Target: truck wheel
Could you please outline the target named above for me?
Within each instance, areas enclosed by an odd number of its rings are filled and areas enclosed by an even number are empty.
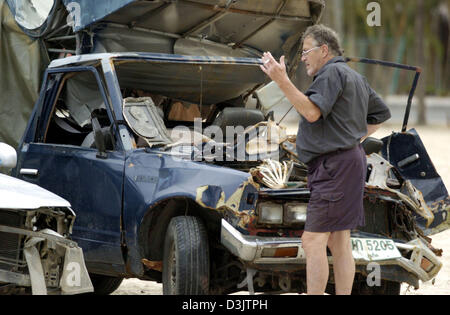
[[[401,288],[401,284],[397,282],[389,281],[385,280],[381,280],[380,286],[376,286],[370,287],[364,282],[355,283],[353,288],[352,295],[400,295]]]
[[[90,274],[91,281],[93,285],[94,289],[93,295],[108,295],[114,292],[121,284],[123,280],[123,278],[119,278],[107,276],[100,275]]]
[[[206,229],[198,217],[175,217],[170,222],[166,234],[164,246],[163,269],[163,294],[168,295],[206,295],[209,291],[209,250]]]

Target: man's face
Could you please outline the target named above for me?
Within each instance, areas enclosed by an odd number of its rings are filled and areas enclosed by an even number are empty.
[[[303,54],[301,60],[305,63],[308,76],[313,76],[317,74],[317,73],[322,67],[326,62],[325,62],[323,47],[319,47],[314,39],[310,37],[306,37],[303,43],[303,52],[309,52]]]

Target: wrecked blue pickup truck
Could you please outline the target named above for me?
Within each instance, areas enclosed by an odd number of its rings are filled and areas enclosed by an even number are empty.
[[[116,289],[123,278],[133,277],[162,282],[164,294],[223,294],[238,291],[245,287],[252,292],[305,292],[305,257],[301,242],[309,194],[306,184],[306,168],[297,159],[292,138],[286,136],[283,128],[275,124],[259,110],[233,107],[228,103],[265,80],[259,68],[260,59],[199,57],[157,54],[123,53],[73,56],[52,62],[46,72],[40,95],[20,146],[15,176],[43,187],[70,201],[78,216],[73,229],[73,238],[82,248],[95,290],[99,293],[109,293]],[[435,277],[442,265],[437,257],[440,251],[432,247],[427,235],[448,228],[449,195],[433,167],[418,135],[411,131],[393,134],[382,142],[371,138],[366,145],[369,167],[364,201],[367,224],[365,228],[352,234],[353,250],[357,265],[354,293],[398,293],[402,281],[418,288],[419,280],[427,281]],[[366,283],[367,265],[376,261],[381,267],[381,284],[371,287]],[[244,131],[221,141],[220,132],[226,133],[241,125]]]
[[[259,69],[262,53],[269,50],[277,59],[285,54],[290,77],[302,78],[300,39],[305,28],[320,21],[325,2],[321,0],[241,0],[157,0],[153,1],[121,0],[101,1],[56,0],[32,2],[40,10],[25,10],[14,1],[7,1],[20,28],[37,43],[32,57],[42,53],[44,61],[53,60],[46,69],[40,93],[18,149],[18,163],[13,176],[39,185],[68,200],[77,214],[72,237],[83,250],[86,263],[96,294],[112,293],[125,277],[162,282],[164,294],[226,294],[247,289],[251,292],[306,292],[305,257],[301,241],[310,193],[306,187],[306,167],[297,160],[294,140],[274,120],[270,112],[273,93],[258,93],[267,86],[267,79]],[[368,157],[368,175],[365,196],[366,228],[352,233],[353,252],[357,265],[354,294],[399,294],[401,282],[418,288],[419,282],[433,279],[442,266],[428,236],[448,228],[449,197],[418,136],[405,130],[380,141],[369,139],[365,145]],[[375,261],[380,267],[379,283],[368,283],[369,265]],[[244,107],[253,94],[258,95],[258,104],[251,109]],[[9,97],[11,105],[21,96]],[[334,291],[331,276],[328,293]]]

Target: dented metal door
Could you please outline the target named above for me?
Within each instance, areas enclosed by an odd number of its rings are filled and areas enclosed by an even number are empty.
[[[428,235],[434,234],[450,228],[449,212],[450,210],[450,198],[447,190],[440,176],[437,172],[416,130],[413,129],[405,133],[394,133],[390,136],[383,139],[384,145],[382,153],[384,157],[394,166],[405,180],[409,180],[412,184],[418,190],[417,194],[421,194],[427,205],[433,213],[434,219],[430,225],[426,228],[426,220],[419,215],[415,215],[416,222],[424,231]]]

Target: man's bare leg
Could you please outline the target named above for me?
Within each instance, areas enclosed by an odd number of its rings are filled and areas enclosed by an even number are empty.
[[[304,232],[302,238],[302,245],[306,255],[307,265],[307,295],[324,295],[329,275],[329,268],[326,249],[330,233],[320,233]]]
[[[355,275],[355,262],[352,253],[350,238],[350,230],[344,231],[332,232],[328,242],[328,247],[329,247],[333,257],[333,267],[336,290],[336,295],[350,295],[351,293]]]

